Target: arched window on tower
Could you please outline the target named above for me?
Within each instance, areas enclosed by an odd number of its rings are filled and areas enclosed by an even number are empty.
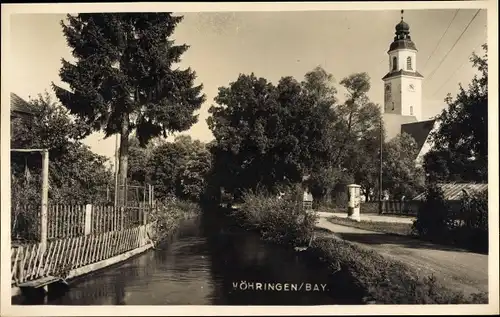
[[[395,105],[393,101],[392,103],[392,111],[396,110],[395,109]]]
[[[410,115],[413,115],[413,106],[410,106]]]
[[[397,57],[393,57],[392,62],[392,69],[393,71],[397,70]]]
[[[412,70],[412,61],[411,57],[407,57],[407,68],[408,70]]]

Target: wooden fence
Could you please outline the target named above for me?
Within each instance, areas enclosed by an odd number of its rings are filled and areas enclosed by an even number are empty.
[[[383,202],[382,213],[385,214],[399,215],[416,216],[418,212],[419,202],[410,200],[405,201],[395,200],[387,200]],[[379,201],[361,202],[360,209],[360,213],[379,213]]]
[[[80,236],[84,234],[85,224],[85,205],[75,205],[71,206],[65,205],[49,205],[48,210],[48,236],[47,234],[48,239],[53,239]]]
[[[47,240],[50,240],[82,236],[91,233],[100,233],[135,227],[145,223],[147,218],[147,214],[150,209],[148,204],[141,203],[123,208],[115,208],[114,206],[98,205],[58,205],[60,204],[49,205],[47,209]],[[35,242],[39,236],[40,228],[41,210],[40,205],[25,205],[13,208],[11,220],[11,237],[14,242]]]
[[[55,276],[64,277],[70,271],[126,252],[143,246],[149,243],[148,233],[151,229],[152,224],[147,224],[136,227],[118,231],[111,231],[100,233],[88,234],[84,236],[53,240],[47,243],[45,250],[43,248],[42,243],[35,243],[11,248],[11,272],[12,284],[15,285],[49,276]]]
[[[397,200],[386,200],[388,201],[383,201],[383,214],[387,214],[406,215],[414,216],[417,215],[418,211],[418,202],[409,200],[405,201]]]

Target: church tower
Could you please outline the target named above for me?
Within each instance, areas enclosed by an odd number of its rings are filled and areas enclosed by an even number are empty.
[[[389,57],[389,72],[382,78],[384,82],[384,113],[406,116],[413,116],[419,122],[422,117],[422,81],[423,77],[417,70],[417,62],[416,57],[417,49],[410,36],[410,27],[403,19],[404,10],[401,10],[401,20],[395,27],[396,30],[394,39],[390,46],[388,53]]]

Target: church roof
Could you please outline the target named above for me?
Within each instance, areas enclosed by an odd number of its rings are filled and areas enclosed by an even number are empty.
[[[399,49],[408,49],[417,51],[416,45],[415,44],[412,40],[404,39],[402,40],[396,40],[391,43],[388,52]]]
[[[403,16],[404,10],[401,10],[401,20],[395,27],[395,31],[396,29],[394,40],[391,44],[388,52],[399,49],[406,49],[417,50],[417,49],[414,43],[411,39],[410,32],[410,28],[409,24],[404,21]]]
[[[382,79],[384,80],[390,78],[404,75],[405,76],[410,76],[423,78],[423,74],[422,76],[418,71],[410,72],[412,71],[406,71],[401,69],[397,71],[392,71],[386,74]]]
[[[384,127],[386,131],[386,140],[388,141],[392,139],[401,133],[403,123],[404,124],[413,123],[417,121],[416,117],[412,116],[406,116],[398,114],[384,113],[383,115]]]
[[[397,32],[409,32],[410,28],[409,24],[404,21],[402,16],[400,23],[397,24],[395,28]]]
[[[401,127],[401,133],[406,133],[410,135],[416,140],[418,152],[422,149],[431,131],[433,130],[435,122],[435,118],[431,120],[402,124]]]

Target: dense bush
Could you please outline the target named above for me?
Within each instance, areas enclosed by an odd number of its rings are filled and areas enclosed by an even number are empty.
[[[304,243],[312,237],[315,227],[316,217],[314,214],[306,212],[302,205],[301,195],[294,189],[288,189],[284,196],[279,197],[260,191],[253,192],[253,191],[246,192],[243,196],[243,202],[238,209],[233,212],[234,216],[242,222],[245,226],[258,229],[265,240],[269,240],[281,244],[289,244],[294,245]]]
[[[173,198],[171,199],[166,199],[156,204],[156,206],[148,216],[149,217],[148,222],[155,222],[154,234],[151,238],[155,241],[159,242],[168,236],[178,225],[180,220],[195,216],[199,214],[201,210],[198,204],[188,201],[184,201]]]
[[[418,211],[416,220],[413,227],[417,234],[422,237],[438,237],[449,231],[451,210],[445,201],[442,190],[435,184],[431,184],[426,187],[424,195],[424,200]]]
[[[413,226],[413,230],[419,237],[440,243],[452,244],[470,249],[475,251],[486,252],[488,248],[488,198],[487,191],[481,192],[464,193],[459,201],[445,201],[442,192],[438,186],[434,184],[427,185],[424,200],[418,211],[417,218]]]
[[[460,201],[460,208],[459,213],[456,217],[459,221],[459,225],[454,227],[451,231],[455,243],[473,249],[484,252],[487,252],[488,248],[488,194],[486,190],[482,192],[475,192],[464,195]]]

